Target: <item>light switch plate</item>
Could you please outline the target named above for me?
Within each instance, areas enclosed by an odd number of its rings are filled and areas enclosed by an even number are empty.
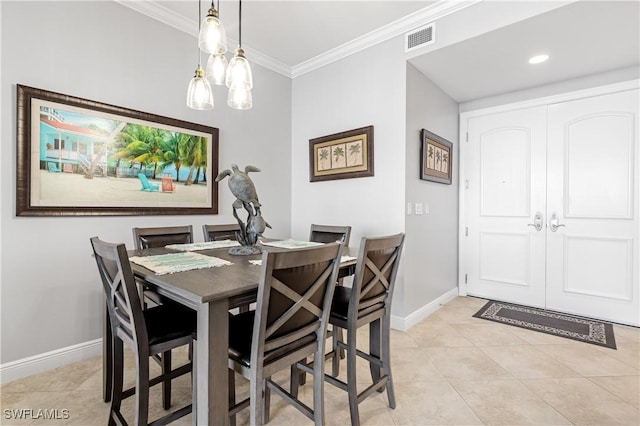
[[[416,203],[415,206],[415,213],[416,215],[420,215],[423,214],[423,203]]]
[[[412,204],[413,203],[409,202],[407,204],[407,214],[409,215],[413,214]]]

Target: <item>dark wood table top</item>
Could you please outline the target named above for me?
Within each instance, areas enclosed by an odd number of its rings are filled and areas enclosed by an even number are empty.
[[[198,304],[207,303],[221,299],[230,299],[230,307],[238,306],[247,302],[247,294],[255,293],[258,286],[261,266],[250,264],[249,260],[261,260],[262,254],[242,256],[228,254],[228,247],[208,250],[199,250],[197,253],[215,257],[229,261],[232,265],[191,270],[170,274],[158,275],[142,266],[132,262],[131,265],[135,276],[153,285],[160,294],[170,295],[174,299],[178,296],[182,303],[195,308]],[[175,252],[175,250],[163,248],[135,250],[128,251],[130,256],[148,256]],[[356,260],[341,263],[341,276],[346,276],[352,274]],[[358,253],[356,249],[345,248],[342,254],[356,257]],[[288,250],[269,247],[262,250],[279,251]]]

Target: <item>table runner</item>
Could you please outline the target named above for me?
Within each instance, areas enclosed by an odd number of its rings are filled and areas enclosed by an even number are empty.
[[[165,248],[173,249],[183,251],[194,251],[212,249],[232,247],[241,245],[238,241],[230,240],[217,240],[219,241],[202,242],[186,244],[174,244],[166,245]]]
[[[293,249],[312,247],[323,245],[323,243],[304,241],[299,241],[288,239],[286,240],[264,242],[266,241],[260,241],[262,245],[271,246],[280,248]]]
[[[154,272],[155,274],[160,275],[192,270],[229,265],[232,265],[232,263],[223,259],[204,255],[192,252],[182,252],[148,256],[138,256],[130,257],[130,261],[140,265]]]

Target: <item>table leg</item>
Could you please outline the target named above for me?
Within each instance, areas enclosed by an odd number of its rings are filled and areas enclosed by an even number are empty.
[[[203,424],[229,426],[228,403],[228,330],[229,326],[228,319],[229,302],[225,299],[207,304],[202,304],[198,307],[197,318],[196,373],[198,377],[197,385],[197,416],[193,416],[193,424]]]

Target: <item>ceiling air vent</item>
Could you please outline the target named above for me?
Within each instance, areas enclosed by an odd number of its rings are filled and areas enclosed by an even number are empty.
[[[435,22],[422,27],[405,34],[405,52],[406,52],[434,43],[435,39]]]

